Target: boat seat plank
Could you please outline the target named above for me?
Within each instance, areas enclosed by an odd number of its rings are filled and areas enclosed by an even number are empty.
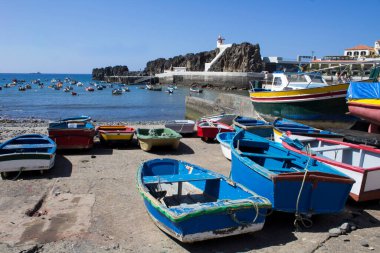
[[[214,175],[204,174],[180,174],[176,175],[171,175],[151,176],[144,176],[143,179],[145,184],[169,183],[181,182],[196,181],[209,180],[213,180],[220,179],[220,177],[215,177]]]
[[[10,144],[12,145],[7,145],[2,149],[27,149],[44,148],[51,148],[54,146],[51,144]]]
[[[244,152],[240,152],[241,155],[244,156],[256,158],[268,158],[284,160],[295,160],[295,158],[293,157],[286,156],[272,155],[264,154],[254,153]]]
[[[350,147],[349,146],[341,145],[333,145],[329,146],[324,146],[320,147],[312,148],[312,151],[316,152],[333,151],[348,149],[350,149]]]

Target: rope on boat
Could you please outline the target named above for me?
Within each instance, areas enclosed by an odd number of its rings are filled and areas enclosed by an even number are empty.
[[[26,167],[21,167],[18,174],[16,176],[16,178],[15,176],[12,180],[11,178],[12,181],[16,181],[21,174],[22,172],[25,168]]]
[[[299,203],[301,196],[308,171],[309,161],[310,163],[311,157],[311,148],[309,143],[306,147],[306,152],[309,156],[308,155],[308,160],[305,167],[305,171],[301,186],[300,190],[298,194],[296,205],[296,210],[295,215],[294,226],[295,226],[298,231],[299,229],[299,222],[306,228],[310,228],[313,224],[312,220],[308,218],[301,216],[303,215],[299,213]]]
[[[259,208],[256,202],[252,200],[248,199],[249,202],[252,203],[253,206],[255,210],[256,214],[253,220],[251,221],[241,221],[236,217],[236,213],[232,210],[228,210],[227,212],[230,216],[233,221],[238,224],[242,226],[247,226],[247,225],[255,223],[259,215]]]

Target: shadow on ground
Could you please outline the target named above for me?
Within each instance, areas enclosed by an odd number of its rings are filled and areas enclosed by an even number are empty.
[[[363,206],[359,211],[348,205],[345,211],[339,214],[327,215],[316,215],[312,217],[313,225],[311,228],[306,228],[302,227],[297,230],[294,225],[294,214],[275,212],[268,216],[263,230],[254,233],[235,236],[211,240],[189,244],[187,244],[176,241],[182,247],[191,252],[243,252],[251,250],[259,250],[274,246],[281,246],[299,240],[296,236],[296,232],[300,232],[315,233],[315,239],[319,236],[327,237],[329,229],[341,226],[343,223],[348,222],[355,224],[358,229],[376,227],[380,227],[380,221],[367,212],[363,210]],[[376,211],[380,209],[379,204],[375,204]],[[367,204],[372,207],[365,206],[366,209],[373,207],[374,204]]]
[[[148,152],[151,153],[158,155],[164,155],[162,156],[169,155],[179,155],[190,154],[194,154],[194,150],[189,146],[186,144],[182,142],[181,141],[177,149],[174,149],[169,146],[167,147],[163,146],[157,147],[153,147],[151,151]]]

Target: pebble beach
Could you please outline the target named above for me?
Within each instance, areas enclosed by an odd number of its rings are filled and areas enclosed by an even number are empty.
[[[24,172],[15,180],[10,179],[1,181],[0,188],[2,195],[0,199],[0,252],[259,252],[376,252],[380,250],[380,206],[378,201],[360,204],[349,201],[342,213],[331,215],[317,215],[312,218],[313,224],[310,228],[301,227],[297,228],[293,225],[295,215],[276,212],[269,214],[263,230],[254,233],[189,244],[180,243],[167,235],[155,226],[146,212],[142,199],[137,190],[135,180],[137,168],[141,162],[150,159],[167,157],[182,160],[199,165],[225,175],[229,174],[230,162],[222,156],[219,143],[207,143],[194,136],[183,138],[178,150],[160,149],[144,152],[138,146],[135,138],[130,145],[123,147],[103,147],[96,138],[94,148],[86,151],[58,152],[55,167],[41,175],[39,172]],[[47,134],[48,121],[35,119],[27,120],[14,120],[0,119],[0,142],[21,134],[32,133]],[[107,124],[128,124],[136,128],[162,126],[163,121],[150,122],[95,122],[96,125]]]

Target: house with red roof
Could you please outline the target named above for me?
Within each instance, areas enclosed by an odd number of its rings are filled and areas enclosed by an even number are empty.
[[[380,55],[380,40],[376,40],[375,43],[374,47],[369,46],[365,45],[358,45],[344,50],[344,56],[356,57],[371,57],[375,55]]]

